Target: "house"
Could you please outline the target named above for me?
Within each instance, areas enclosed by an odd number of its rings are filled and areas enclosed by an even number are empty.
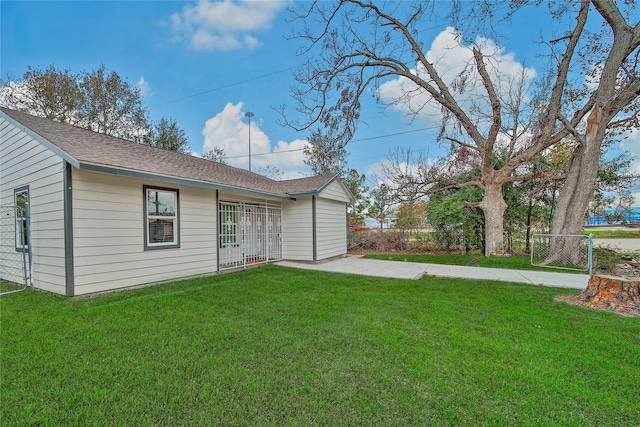
[[[317,176],[292,180],[276,181],[248,171],[191,156],[143,145],[0,107],[0,205],[12,205],[28,202],[30,239],[26,242],[12,235],[1,247],[10,252],[30,249],[33,287],[68,296],[80,295],[181,278],[219,273],[224,270],[285,259],[316,262],[346,255],[346,207],[354,198],[337,176]],[[21,230],[26,218],[17,218],[15,231]]]

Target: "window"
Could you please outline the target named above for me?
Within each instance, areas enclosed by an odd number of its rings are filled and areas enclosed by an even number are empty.
[[[14,190],[14,197],[16,209],[15,214],[15,243],[16,251],[24,251],[28,250],[28,239],[27,208],[29,201],[29,190],[27,186]]]
[[[178,190],[150,187],[144,186],[145,200],[145,215],[146,219],[145,236],[145,249],[175,248],[179,246],[179,220],[179,197]]]
[[[237,244],[237,205],[229,203],[220,203],[221,226],[220,235],[220,247]]]

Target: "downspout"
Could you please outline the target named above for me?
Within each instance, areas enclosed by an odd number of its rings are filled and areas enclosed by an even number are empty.
[[[30,207],[30,203],[26,201],[25,205],[25,209],[26,233],[26,240],[28,251],[28,262],[29,268],[28,279],[28,283],[24,283],[33,290],[33,263],[32,250],[31,229],[31,225],[30,218],[31,214]]]
[[[75,284],[74,280],[75,276],[74,271],[74,254],[73,237],[72,182],[72,166],[64,160],[65,173],[63,182],[64,188],[63,192],[64,196],[63,200],[64,206],[64,239],[65,261],[65,286],[66,296],[73,297],[74,293]]]
[[[313,261],[316,262],[317,260],[317,235],[316,212],[316,197],[314,194],[312,197],[312,234],[313,256]]]
[[[348,204],[345,204],[345,240],[346,244],[345,251],[345,256],[348,251],[349,249],[349,233],[348,212]]]
[[[265,213],[264,236],[264,244],[266,256],[265,257],[265,263],[268,264],[269,262],[269,231],[270,231],[268,226],[269,222],[269,207],[268,200],[265,199]]]
[[[220,274],[220,246],[221,214],[219,200],[219,190],[216,189],[215,202],[216,226],[215,238],[216,262],[216,269],[218,274]]]

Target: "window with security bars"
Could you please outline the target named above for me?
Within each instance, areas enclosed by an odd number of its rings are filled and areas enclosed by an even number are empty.
[[[220,247],[224,247],[230,245],[234,245],[238,244],[238,207],[236,204],[228,203],[220,203],[221,228],[220,233]]]

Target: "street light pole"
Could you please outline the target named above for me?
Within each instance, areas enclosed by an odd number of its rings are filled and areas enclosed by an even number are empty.
[[[249,170],[251,173],[251,132],[250,134],[251,118],[255,115],[251,112],[246,112],[245,115],[245,117],[247,117],[249,121]]]

